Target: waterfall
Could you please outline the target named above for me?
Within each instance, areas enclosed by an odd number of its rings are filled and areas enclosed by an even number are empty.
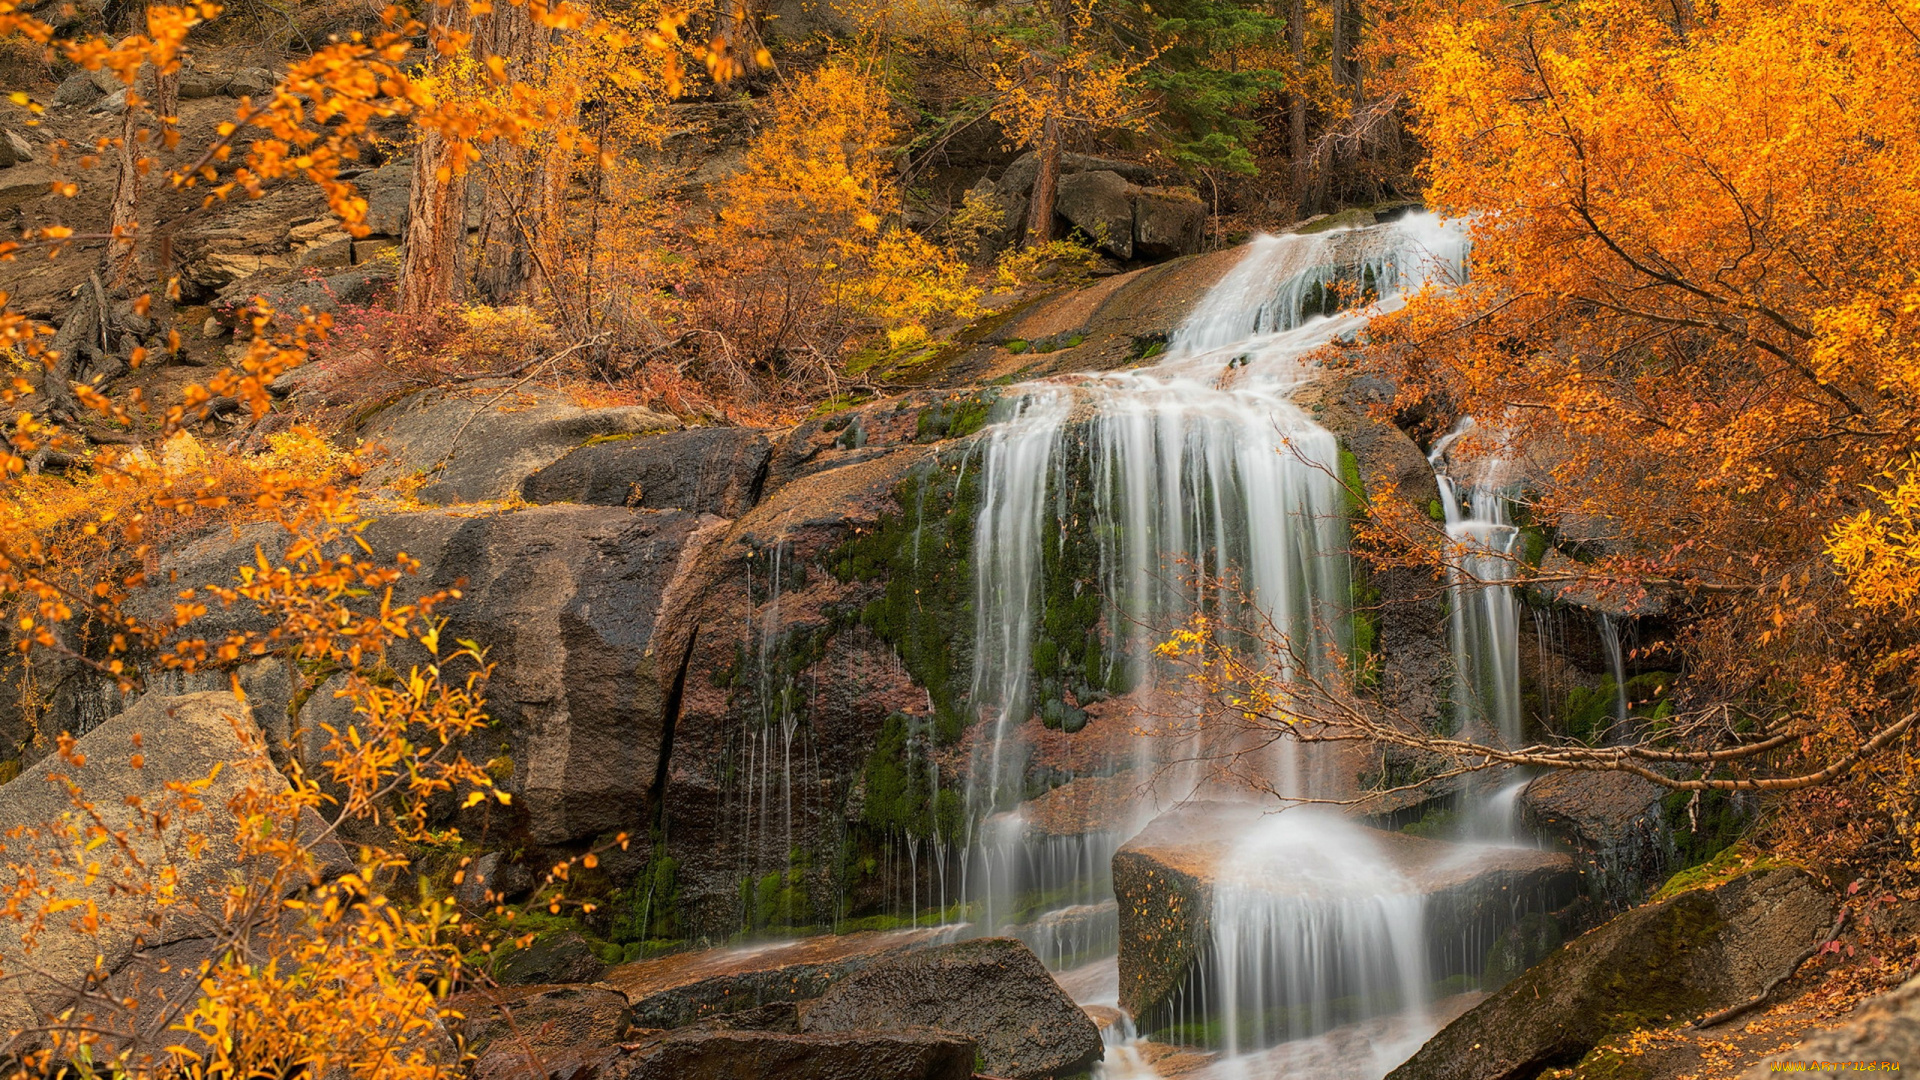
[[[1484,732],[1515,748],[1522,743],[1518,646],[1518,605],[1512,589],[1519,532],[1511,522],[1504,484],[1505,463],[1498,455],[1481,458],[1472,480],[1464,486],[1453,474],[1450,453],[1458,442],[1476,429],[1472,418],[1464,418],[1454,430],[1435,443],[1429,458],[1435,469],[1451,552],[1448,560],[1451,638],[1455,670],[1453,703],[1458,730]]]
[[[959,886],[979,933],[1013,932],[1036,943],[1056,966],[1106,948],[1111,895],[1109,863],[1115,850],[1158,813],[1210,783],[1192,746],[1173,746],[1150,730],[1159,641],[1195,614],[1208,614],[1242,647],[1264,636],[1279,646],[1261,660],[1284,679],[1337,677],[1350,640],[1349,504],[1338,441],[1290,397],[1317,374],[1308,357],[1325,345],[1362,334],[1369,316],[1465,273],[1466,235],[1429,214],[1370,228],[1258,239],[1169,339],[1166,355],[1147,368],[1059,377],[1007,389],[981,442],[979,503],[973,533],[975,644],[967,796],[969,822]],[[1334,815],[1294,809],[1239,839],[1236,875],[1216,892],[1205,994],[1193,1008],[1219,1020],[1229,1056],[1386,1011],[1421,1027],[1430,990],[1424,900],[1359,826]],[[1129,711],[1116,721],[1139,729],[1104,777],[1063,776],[1034,757],[1045,728],[1074,737],[1104,702],[1118,697]],[[1248,755],[1256,787],[1294,798],[1346,793],[1351,780],[1285,737]],[[1140,777],[1119,809],[1083,817],[1095,825],[1069,835],[1042,827],[1041,803],[1128,775]],[[1134,1041],[1130,1029],[1116,1028],[1115,1050]]]

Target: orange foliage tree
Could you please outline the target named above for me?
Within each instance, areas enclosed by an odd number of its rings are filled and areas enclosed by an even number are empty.
[[[257,310],[245,355],[164,406],[131,392],[111,400],[77,368],[73,348],[0,298],[0,339],[12,361],[0,397],[15,410],[0,456],[0,604],[14,639],[14,670],[56,657],[129,694],[170,673],[229,673],[266,658],[342,673],[352,721],[308,736],[313,753],[271,768],[262,754],[231,766],[242,778],[215,789],[223,765],[204,777],[155,777],[159,798],[107,808],[77,780],[86,756],[69,732],[39,731],[19,783],[51,782],[64,808],[56,818],[6,835],[0,921],[26,951],[0,959],[0,1000],[52,977],[60,995],[36,997],[32,1020],[0,1032],[0,1065],[11,1075],[48,1075],[70,1067],[138,1075],[253,1076],[342,1070],[353,1076],[437,1076],[458,1065],[445,1046],[440,1000],[462,970],[456,915],[444,897],[405,902],[384,894],[413,851],[459,844],[434,802],[509,801],[459,747],[485,721],[485,660],[477,644],[440,642],[433,612],[457,591],[405,597],[409,559],[370,559],[360,542],[350,463],[307,431],[275,435],[270,454],[242,459],[200,445],[190,432],[217,408],[266,414],[268,383],[302,361],[329,325],[325,316]],[[489,145],[580,150],[571,112],[526,69],[474,51],[458,19],[386,10],[378,33],[345,35],[295,59],[271,92],[240,101],[209,147],[159,182],[206,193],[204,205],[298,179],[318,184],[347,230],[364,236],[367,203],[340,174],[360,154],[375,119],[404,117],[438,147],[449,179]],[[62,255],[77,240],[107,240],[110,277],[138,289],[140,247],[169,223],[139,220],[145,175],[178,139],[171,86],[189,33],[221,13],[211,4],[148,7],[144,34],[57,36],[53,25],[11,6],[0,12],[0,37],[56,52],[84,70],[109,71],[128,88],[127,123],[112,151],[123,177],[109,232],[92,238],[52,226],[0,244],[0,260]],[[36,958],[34,944],[53,928],[78,936],[139,933],[145,911],[199,905],[213,945],[157,1027],[111,980],[105,957],[56,973]],[[521,22],[587,36],[627,63],[620,74],[679,90],[683,51],[729,77],[739,64],[704,47],[681,48],[677,14],[636,32],[596,20],[567,3],[521,5]],[[194,529],[244,521],[266,529],[255,563],[226,581],[164,582],[147,579],[161,545]],[[432,55],[472,57],[486,92],[447,93],[413,49],[423,31]],[[235,862],[213,895],[183,896],[180,865],[214,852]],[[320,843],[343,831],[357,842],[350,868],[321,870]],[[250,609],[256,629],[202,631],[211,607]],[[161,615],[139,613],[134,598],[174,590]],[[232,718],[241,743],[259,742],[245,715]],[[127,762],[137,772],[144,758],[136,739]]]
[[[1916,716],[1916,444],[1920,238],[1920,149],[1908,135],[1920,121],[1920,7],[1910,1],[1742,0],[1705,6],[1591,0],[1564,5],[1406,4],[1390,24],[1398,68],[1428,160],[1429,204],[1472,227],[1472,280],[1374,323],[1370,361],[1401,382],[1401,408],[1472,417],[1499,433],[1525,479],[1521,514],[1560,550],[1549,566],[1520,565],[1518,576],[1632,603],[1651,593],[1682,615],[1680,711],[1639,748],[1564,750],[1575,767],[1635,768],[1704,788],[1802,788],[1866,769],[1874,798],[1917,852],[1914,763],[1902,752]],[[1399,558],[1417,514],[1378,509],[1372,556]]]

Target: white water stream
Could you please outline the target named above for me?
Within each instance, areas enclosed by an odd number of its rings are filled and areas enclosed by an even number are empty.
[[[1158,782],[1143,786],[1109,831],[1065,839],[1031,835],[1022,805],[1032,797],[1030,717],[1048,707],[1035,691],[1033,655],[1047,620],[1047,545],[1092,536],[1102,599],[1106,662],[1139,700],[1152,689],[1155,643],[1197,611],[1277,638],[1283,646],[1265,658],[1284,677],[1333,677],[1351,636],[1347,509],[1338,441],[1290,398],[1315,372],[1307,358],[1326,345],[1359,334],[1373,313],[1398,306],[1420,287],[1449,285],[1465,274],[1466,235],[1428,214],[1366,229],[1260,238],[1201,302],[1153,366],[1025,384],[1007,392],[986,439],[974,549],[977,654],[972,689],[980,720],[968,796],[975,827],[962,870],[961,895],[977,902],[980,928],[995,933],[1037,904],[1080,911],[1111,897],[1104,867],[1119,845],[1162,810],[1202,789],[1204,762],[1177,763],[1166,739],[1144,732],[1134,739],[1131,765]],[[1422,898],[1360,826],[1333,815],[1295,809],[1237,838],[1231,875],[1216,891],[1208,1019],[1219,1026],[1220,1067],[1268,1077],[1273,1044],[1372,1023],[1374,1052],[1355,1075],[1381,1075],[1432,1031]],[[1284,737],[1262,748],[1249,765],[1266,788],[1286,798],[1343,794],[1324,762]],[[1123,1023],[1109,1028],[1108,1077],[1155,1075],[1137,1036]],[[1471,522],[1449,489],[1450,521]],[[1511,612],[1488,635],[1513,629]],[[1517,731],[1517,686],[1508,712]]]

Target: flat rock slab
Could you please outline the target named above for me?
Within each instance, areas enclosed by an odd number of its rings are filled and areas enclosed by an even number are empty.
[[[364,441],[385,448],[390,460],[368,472],[369,484],[401,486],[422,502],[441,505],[505,499],[515,495],[528,477],[593,439],[673,430],[681,426],[676,418],[638,407],[585,409],[552,392],[517,389],[510,383],[499,386],[476,384],[476,388],[459,392],[433,390],[415,394],[384,408],[367,420],[359,433]]]
[[[600,1080],[931,1080],[969,1080],[973,1075],[974,1045],[964,1037],[938,1032],[862,1033],[843,1035],[816,1035],[761,1032],[695,1031],[636,1035],[631,1042],[612,1047],[577,1047],[540,1053],[502,1042],[483,1054],[473,1069],[473,1080],[547,1080],[551,1077],[596,1077]]]
[[[482,1054],[495,1042],[509,1043],[519,1047],[545,1051],[591,1046],[610,1046],[628,1038],[632,1025],[629,1005],[623,994],[603,986],[555,985],[534,985],[473,990],[447,998],[445,1005],[460,1015],[453,1025],[470,1053]]]
[[[800,1006],[801,1031],[815,1033],[929,1029],[962,1034],[977,1044],[981,1073],[1010,1080],[1047,1080],[1084,1074],[1102,1057],[1102,1040],[1092,1020],[1070,999],[1027,946],[1010,938],[989,938],[889,955],[836,982],[817,1000]]]
[[[772,446],[763,432],[744,428],[704,428],[675,432],[608,439],[575,449],[531,476],[522,485],[523,496],[531,503],[567,502],[660,509],[680,509],[736,518],[756,503],[768,469]]]
[[[1387,1080],[1526,1080],[1547,1068],[1573,1064],[1604,1039],[1640,1028],[1670,1025],[1753,998],[1828,930],[1835,899],[1799,869],[1771,869],[1744,874],[1713,887],[1691,890],[1665,901],[1636,908],[1565,945],[1438,1033]]]
[[[783,1001],[789,1002],[818,997],[836,980],[861,969],[879,957],[932,944],[952,933],[946,928],[817,936],[768,946],[701,950],[616,966],[603,976],[602,983],[624,993],[633,1005],[634,1022],[643,1028],[674,1028]]]
[[[1274,819],[1271,812],[1261,806],[1235,803],[1192,803],[1164,814],[1118,851],[1113,860],[1114,884],[1119,906],[1121,1005],[1137,1018],[1152,1015],[1185,981],[1210,942],[1214,888],[1237,871],[1243,837]],[[1564,854],[1526,848],[1452,844],[1367,828],[1361,836],[1410,890],[1425,896],[1429,935],[1434,941],[1473,937],[1460,932],[1474,926],[1489,941],[1528,908],[1552,910],[1571,900],[1579,888],[1573,860]],[[1260,888],[1278,895],[1318,896],[1328,886],[1309,875],[1278,875]],[[1359,829],[1358,824],[1329,822],[1329,827]]]

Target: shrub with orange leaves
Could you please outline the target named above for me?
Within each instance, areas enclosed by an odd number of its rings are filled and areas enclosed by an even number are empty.
[[[773,371],[777,379],[810,392],[834,387],[842,352],[853,338],[878,330],[976,315],[979,289],[966,281],[966,264],[900,224],[900,193],[892,175],[898,138],[891,98],[869,62],[850,55],[794,79],[773,96],[764,129],[752,145],[742,170],[715,193],[721,205],[719,223],[707,237],[698,325],[709,331],[708,361],[746,390],[753,371]]]

